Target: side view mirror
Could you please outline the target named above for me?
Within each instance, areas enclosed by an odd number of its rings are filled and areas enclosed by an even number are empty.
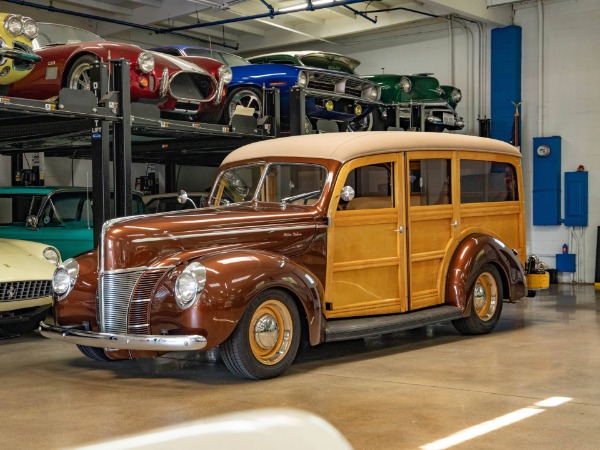
[[[354,189],[350,186],[344,186],[341,191],[340,198],[346,202],[351,200],[355,197],[355,193]]]
[[[28,215],[26,218],[26,226],[28,229],[37,230],[38,228],[38,217],[35,215]]]
[[[198,208],[197,207],[193,200],[189,198],[187,192],[184,190],[180,190],[179,194],[177,198],[177,199],[180,204],[184,204],[189,201],[193,206],[194,208]]]

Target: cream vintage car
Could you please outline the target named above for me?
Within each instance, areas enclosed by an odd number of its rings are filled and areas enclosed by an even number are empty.
[[[48,245],[29,241],[8,239],[0,239],[0,334],[20,334],[36,329],[40,321],[45,318],[52,304],[51,287],[51,281],[54,271],[61,261],[60,255],[57,249]]]
[[[29,75],[35,64],[42,59],[34,53],[32,49],[32,40],[38,35],[38,24],[31,18],[15,14],[0,13],[0,85],[5,86],[9,85]]]

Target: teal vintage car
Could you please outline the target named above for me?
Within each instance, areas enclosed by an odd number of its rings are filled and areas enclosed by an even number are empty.
[[[406,129],[419,126],[421,123],[411,123],[411,113],[413,106],[421,107],[425,127],[425,131],[461,130],[464,126],[464,119],[457,114],[455,108],[462,98],[462,94],[460,90],[452,86],[441,86],[438,79],[427,73],[411,75],[381,74],[362,76],[365,78],[375,82],[381,87],[381,101],[388,106],[382,110],[381,116],[370,118],[376,124],[381,120],[384,124],[384,128],[395,126]]]
[[[48,244],[58,249],[64,260],[93,248],[93,203],[91,190],[84,187],[0,187],[0,238],[20,239]],[[134,191],[132,205],[134,215],[146,213],[146,209],[140,193]]]

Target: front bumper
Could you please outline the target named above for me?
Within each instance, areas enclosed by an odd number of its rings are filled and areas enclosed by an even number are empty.
[[[92,347],[116,349],[131,350],[143,350],[163,352],[203,350],[206,346],[208,342],[204,336],[196,335],[143,335],[123,334],[103,333],[86,330],[84,326],[58,326],[47,324],[41,321],[40,328],[40,333],[47,338],[54,339],[73,344]]]

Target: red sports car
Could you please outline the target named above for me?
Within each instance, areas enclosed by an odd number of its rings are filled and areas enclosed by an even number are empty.
[[[28,76],[12,85],[9,91],[9,96],[43,100],[56,96],[63,87],[75,89],[90,89],[90,69],[92,64],[100,60],[124,58],[130,60],[131,101],[136,101],[156,104],[164,113],[180,113],[204,122],[217,122],[222,113],[227,84],[231,79],[231,69],[221,62],[210,58],[193,57],[186,60],[176,57],[145,50],[135,45],[107,41],[95,34],[88,31],[64,25],[43,23],[39,23],[39,34],[33,42],[33,49],[42,59]]]

